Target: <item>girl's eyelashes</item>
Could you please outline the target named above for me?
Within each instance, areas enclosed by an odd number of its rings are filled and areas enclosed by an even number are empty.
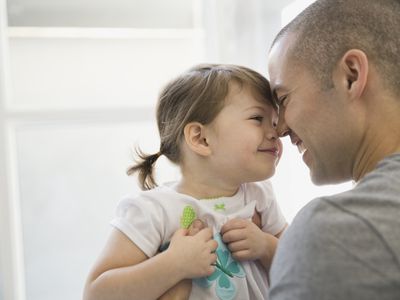
[[[249,119],[255,120],[261,123],[263,121],[264,117],[260,115],[257,115],[253,116]]]

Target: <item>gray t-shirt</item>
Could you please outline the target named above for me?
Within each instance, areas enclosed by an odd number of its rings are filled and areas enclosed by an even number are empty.
[[[390,155],[379,163],[375,170],[369,173],[350,191],[332,196],[315,199],[303,208],[296,217],[281,239],[271,267],[270,276],[271,283],[270,300],[292,300],[296,299],[307,300],[343,299],[377,300],[400,300],[400,154]]]

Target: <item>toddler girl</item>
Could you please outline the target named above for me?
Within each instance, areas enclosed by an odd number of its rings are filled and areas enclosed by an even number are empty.
[[[151,156],[139,152],[141,160],[129,170],[129,174],[137,172],[144,192],[126,197],[119,204],[116,217],[112,222],[114,229],[104,251],[89,276],[85,291],[86,299],[157,299],[176,285],[177,294],[185,290],[190,299],[268,299],[268,280],[267,276],[278,238],[287,225],[275,199],[270,182],[265,180],[272,176],[281,153],[281,144],[276,132],[277,112],[271,95],[268,81],[257,72],[241,66],[208,64],[196,66],[172,81],[162,90],[157,107],[157,120],[160,137],[160,150]],[[179,166],[182,175],[180,180],[157,187],[153,174],[153,165],[162,154]],[[207,227],[198,231],[195,235],[189,235],[188,231],[194,219],[201,219]],[[193,279],[190,289],[185,289],[189,279]]]

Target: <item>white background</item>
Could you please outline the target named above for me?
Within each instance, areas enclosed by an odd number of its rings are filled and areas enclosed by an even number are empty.
[[[159,90],[168,80],[194,64],[202,62],[221,62],[247,65],[266,75],[267,55],[270,44],[280,28],[312,1],[229,0],[85,0],[8,0],[0,0],[0,235],[0,300],[65,300],[80,299],[85,277],[103,245],[110,229],[108,223],[113,216],[116,204],[124,194],[139,191],[135,179],[126,177],[125,172],[132,160],[132,148],[139,144],[145,151],[156,152],[159,144],[154,115],[154,108]],[[284,155],[273,179],[276,194],[284,214],[290,222],[301,207],[315,197],[338,192],[351,187],[350,183],[338,186],[313,187],[297,150],[284,138]],[[157,182],[176,180],[180,172],[164,159],[157,163]]]

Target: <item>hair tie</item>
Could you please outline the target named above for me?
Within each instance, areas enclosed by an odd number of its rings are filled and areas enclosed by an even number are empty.
[[[153,165],[156,161],[162,154],[160,151],[154,154],[149,157],[149,161],[150,165]]]

